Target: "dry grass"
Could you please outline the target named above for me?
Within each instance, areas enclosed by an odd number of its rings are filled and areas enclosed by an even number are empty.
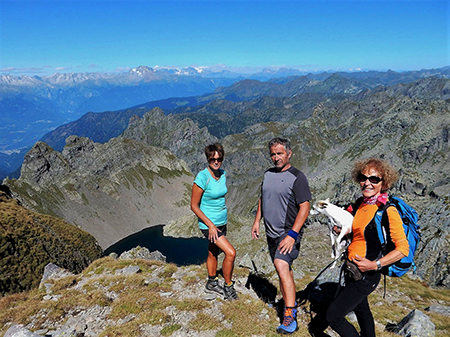
[[[211,307],[211,303],[199,298],[188,298],[190,299],[179,300],[181,301],[176,301],[174,304],[177,310],[184,311],[199,311]]]
[[[257,300],[245,295],[241,295],[238,301],[225,302],[222,308],[222,313],[225,317],[225,319],[232,323],[232,327],[231,331],[237,336],[250,336],[256,334],[263,334],[274,329],[278,321],[275,310],[268,310],[268,306],[261,301]]]
[[[201,312],[199,313],[198,313],[196,318],[190,321],[189,325],[193,330],[198,331],[218,330],[222,325],[222,324],[218,318],[212,316],[202,312]]]
[[[178,313],[183,311],[193,313],[196,317],[186,324],[189,328],[196,331],[217,331],[216,337],[235,337],[256,335],[267,336],[278,336],[274,330],[280,323],[275,310],[263,302],[244,294],[239,294],[239,300],[230,302],[219,299],[214,302],[209,302],[201,298],[173,299],[169,297],[161,296],[161,292],[172,291],[173,276],[177,269],[175,265],[152,261],[134,260],[115,260],[109,257],[94,261],[82,274],[52,281],[52,296],[59,296],[58,301],[43,301],[45,290],[35,290],[0,298],[0,335],[6,331],[9,321],[26,325],[32,322],[36,328],[52,322],[60,322],[68,313],[97,305],[111,308],[107,318],[117,322],[132,317],[131,321],[106,328],[99,336],[142,336],[144,326],[160,326],[162,336],[168,336],[183,328],[174,318],[167,309],[170,305]],[[383,329],[389,323],[397,323],[411,311],[416,308],[422,311],[432,304],[450,305],[450,290],[433,289],[418,281],[405,277],[399,279],[387,278],[387,288],[386,299],[383,299],[383,282],[369,298],[377,326],[377,337],[394,337]],[[182,279],[186,288],[193,287],[204,279],[205,266],[189,266],[189,270]],[[449,336],[450,326],[447,318],[441,315],[426,312],[436,326],[436,337]],[[306,327],[310,318],[308,314],[303,314],[300,307],[299,329],[293,336],[310,337]],[[131,275],[115,275],[115,271],[130,265],[138,265],[143,272]],[[314,278],[316,274],[312,271],[296,281],[297,290],[303,290]],[[243,278],[249,275],[244,268],[236,268],[236,274]],[[215,305],[225,319],[209,314]],[[160,279],[152,283],[145,282],[151,276]],[[83,276],[91,278],[81,286],[79,285]],[[274,278],[269,278],[273,283],[278,289],[278,281]],[[114,299],[107,297],[104,293],[115,294]]]

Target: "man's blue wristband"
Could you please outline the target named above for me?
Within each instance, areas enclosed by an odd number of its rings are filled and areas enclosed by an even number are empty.
[[[286,234],[291,237],[295,240],[297,240],[299,234],[293,230],[292,229]]]

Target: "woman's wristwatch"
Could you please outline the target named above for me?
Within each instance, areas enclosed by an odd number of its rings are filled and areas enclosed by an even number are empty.
[[[378,259],[375,261],[377,266],[377,271],[381,270],[382,268],[380,261]]]

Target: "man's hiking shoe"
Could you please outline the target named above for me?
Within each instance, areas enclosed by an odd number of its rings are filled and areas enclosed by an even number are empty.
[[[217,293],[221,295],[225,294],[224,293],[224,291],[223,287],[220,286],[217,278],[213,280],[208,280],[206,285],[205,288],[205,292],[210,293]]]
[[[278,327],[276,331],[281,334],[291,334],[295,332],[298,328],[297,324],[296,317],[297,310],[294,308],[288,308],[285,310],[283,323]]]
[[[224,295],[225,300],[234,300],[238,299],[237,293],[236,292],[234,288],[234,282],[235,284],[234,280],[230,286],[225,285],[224,288]]]

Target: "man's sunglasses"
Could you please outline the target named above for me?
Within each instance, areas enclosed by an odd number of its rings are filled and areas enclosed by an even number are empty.
[[[364,182],[368,179],[370,183],[375,184],[377,184],[381,182],[382,180],[382,178],[376,176],[372,176],[368,177],[362,174],[360,174],[358,175],[358,179],[360,182]]]
[[[216,161],[221,162],[223,161],[223,158],[221,157],[217,158],[209,158],[208,161],[210,163],[212,163]]]

